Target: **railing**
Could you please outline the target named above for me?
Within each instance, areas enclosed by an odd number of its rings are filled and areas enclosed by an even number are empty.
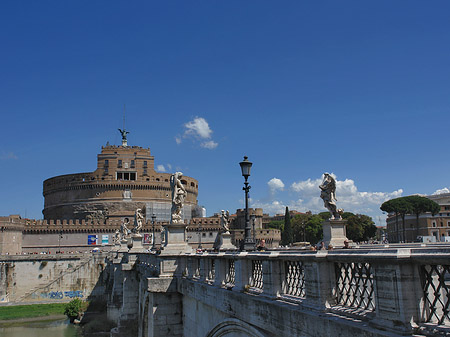
[[[412,331],[414,326],[421,325],[427,329],[431,323],[434,329],[450,329],[450,250],[437,255],[434,249],[359,250],[307,252],[215,253],[189,254],[179,258],[186,260],[186,270],[183,276],[194,281],[241,292],[250,292],[254,295],[291,302],[325,312],[337,312],[341,315],[349,315],[376,325],[382,322],[392,322],[390,330]]]
[[[335,263],[336,293],[336,298],[337,304],[345,308],[349,308],[366,311],[375,311],[374,292],[374,277],[371,265],[368,263],[352,263]]]
[[[450,326],[450,265],[422,265],[420,269],[421,275],[424,302],[424,306],[423,310],[426,322],[436,323],[440,325],[445,325]]]

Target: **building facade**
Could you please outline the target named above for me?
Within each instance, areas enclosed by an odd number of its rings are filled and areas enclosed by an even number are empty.
[[[409,214],[405,216],[405,220],[404,224],[401,217],[396,218],[395,214],[389,214],[386,221],[387,224],[386,229],[387,239],[391,242],[408,242],[419,241],[422,236],[433,237],[438,242],[450,241],[450,193],[435,195],[425,196],[439,204],[440,208],[440,213],[433,215],[429,213],[420,214],[418,221],[415,214]]]
[[[49,220],[77,219],[82,220],[98,220],[131,217],[138,208],[145,209],[148,219],[154,213],[159,221],[170,221],[171,199],[170,174],[156,172],[154,168],[154,158],[150,153],[150,149],[136,146],[114,146],[108,145],[101,148],[101,152],[97,157],[97,169],[93,172],[62,175],[45,180],[43,184],[44,206],[43,213],[44,219]],[[188,221],[193,217],[201,216],[203,210],[198,205],[198,181],[194,178],[183,176],[182,182],[186,189],[187,193],[183,209],[183,219]]]

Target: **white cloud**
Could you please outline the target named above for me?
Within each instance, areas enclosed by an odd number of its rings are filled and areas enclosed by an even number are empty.
[[[285,186],[281,179],[276,178],[272,178],[267,184],[268,184],[269,189],[272,194],[276,192],[278,190],[282,191],[283,190]]]
[[[218,145],[219,144],[211,140],[209,141],[203,142],[201,145],[201,147],[209,149],[213,149],[217,147]]]
[[[449,193],[450,193],[450,189],[445,187],[444,188],[436,190],[433,194],[434,195]]]
[[[3,150],[0,156],[0,160],[16,160],[18,159],[17,155],[12,152],[5,152]]]
[[[350,212],[357,213],[369,214],[379,210],[380,205],[385,201],[394,198],[400,197],[403,192],[402,188],[391,192],[371,192],[359,191],[355,183],[352,179],[346,179],[342,181],[338,180],[334,174],[330,174],[336,179],[336,195],[338,207]],[[301,205],[314,212],[321,212],[326,210],[320,197],[320,191],[319,186],[322,182],[323,178],[313,179],[309,179],[302,181],[294,182],[291,186],[292,190],[299,193],[303,200],[308,200],[306,203],[302,202]]]
[[[208,123],[204,118],[200,117],[196,117],[192,120],[184,124],[185,131],[182,136],[178,135],[174,138],[177,144],[181,144],[184,139],[190,139],[195,142],[199,141],[202,148],[211,149],[215,149],[219,144],[212,139],[212,134],[213,132]]]
[[[186,129],[185,134],[192,135],[196,136],[197,137],[205,139],[209,139],[211,137],[212,131],[210,128],[208,123],[204,118],[200,117],[196,117],[191,121],[185,124],[184,126]]]
[[[276,199],[274,191],[282,191],[284,188],[284,183],[280,180],[276,178],[272,179],[268,182],[269,189],[272,193],[268,199],[253,200],[251,207],[258,207],[263,208],[264,212],[272,214],[283,214],[287,205],[290,210],[296,210],[301,212],[312,211],[313,213],[326,212],[327,210],[324,206],[323,201],[320,197],[320,191],[319,186],[322,182],[323,176],[316,179],[311,178],[294,182],[290,186],[290,191],[287,191],[282,195],[278,192]],[[347,211],[355,213],[366,214],[372,217],[374,221],[379,221],[380,217],[385,218],[379,208],[384,201],[394,198],[400,197],[404,193],[402,189],[389,192],[381,192],[359,191],[353,179],[338,180],[334,174],[330,174],[336,179],[337,185],[336,190],[337,206]]]
[[[166,172],[166,167],[165,169],[164,165],[157,165],[156,170],[160,172]]]

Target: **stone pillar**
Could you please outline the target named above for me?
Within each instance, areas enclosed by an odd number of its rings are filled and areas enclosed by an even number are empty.
[[[144,332],[144,336],[155,337],[160,336],[181,337],[183,336],[182,311],[182,295],[177,292],[176,278],[170,277],[160,277],[158,278],[148,278],[149,304],[148,332]]]
[[[235,286],[233,287],[233,291],[243,291],[248,290],[249,285],[250,281],[251,269],[251,260],[245,258],[247,252],[239,254],[239,258],[235,260]]]
[[[263,282],[264,286],[262,294],[272,299],[276,299],[280,295],[282,282],[281,277],[281,265],[284,261],[280,259],[277,259],[279,252],[271,252],[269,256],[269,260],[263,260],[262,264],[263,274]]]
[[[336,247],[340,248],[344,246],[344,240],[348,240],[346,236],[346,227],[347,221],[343,220],[329,219],[331,220],[326,220],[322,223],[323,227],[323,240],[326,248],[331,244],[335,249]]]
[[[138,253],[145,252],[145,250],[142,244],[142,242],[143,236],[140,234],[132,234],[131,237],[132,243],[132,247],[129,252],[132,253]]]
[[[218,254],[216,259],[215,260],[215,273],[214,286],[220,287],[224,284],[225,284],[226,279],[227,265],[228,260],[220,257],[224,255]]]
[[[305,276],[305,297],[304,304],[308,305],[317,309],[324,311],[331,306],[335,304],[335,299],[332,293],[335,285],[334,263],[327,261],[328,251],[318,251],[314,259],[308,260],[304,262]]]
[[[117,258],[113,259],[113,284],[110,297],[107,304],[107,315],[108,319],[118,322],[120,316],[120,312],[123,302],[123,280],[122,267],[121,263],[122,263],[123,254],[118,253]]]
[[[120,242],[120,249],[117,251],[120,253],[124,253],[128,252],[128,240],[126,239],[122,239]]]
[[[192,249],[187,242],[186,237],[186,229],[187,225],[183,223],[179,224],[175,224],[171,223],[171,224],[165,226],[166,236],[166,241],[164,245],[162,250],[161,255],[176,255],[188,253],[192,253]]]
[[[138,275],[134,269],[134,262],[130,262],[122,264],[123,280],[123,302],[120,319],[120,325],[128,326],[129,324],[133,324],[133,321],[138,317],[139,307],[139,284]]]
[[[374,296],[376,303],[376,315],[375,324],[381,327],[398,331],[399,329],[409,333],[417,326],[414,322],[421,322],[419,308],[423,295],[419,272],[417,265],[410,260],[410,249],[399,249],[397,252],[397,259],[387,261],[373,262],[375,283]],[[402,261],[403,257],[406,261]]]
[[[220,233],[218,238],[219,242],[218,246],[216,247],[219,251],[236,250],[237,250],[237,247],[236,246],[232,244],[231,238],[231,234],[229,233]]]

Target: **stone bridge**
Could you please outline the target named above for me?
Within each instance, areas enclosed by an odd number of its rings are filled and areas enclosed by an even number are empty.
[[[172,255],[158,255],[150,253],[114,253],[108,258],[110,279],[108,307],[108,316],[119,322],[119,327],[114,329],[113,336],[182,336],[189,337],[250,336],[254,337],[299,336],[450,336],[450,249],[405,248],[400,249],[361,249],[309,252],[276,251],[253,253],[209,253]]]

